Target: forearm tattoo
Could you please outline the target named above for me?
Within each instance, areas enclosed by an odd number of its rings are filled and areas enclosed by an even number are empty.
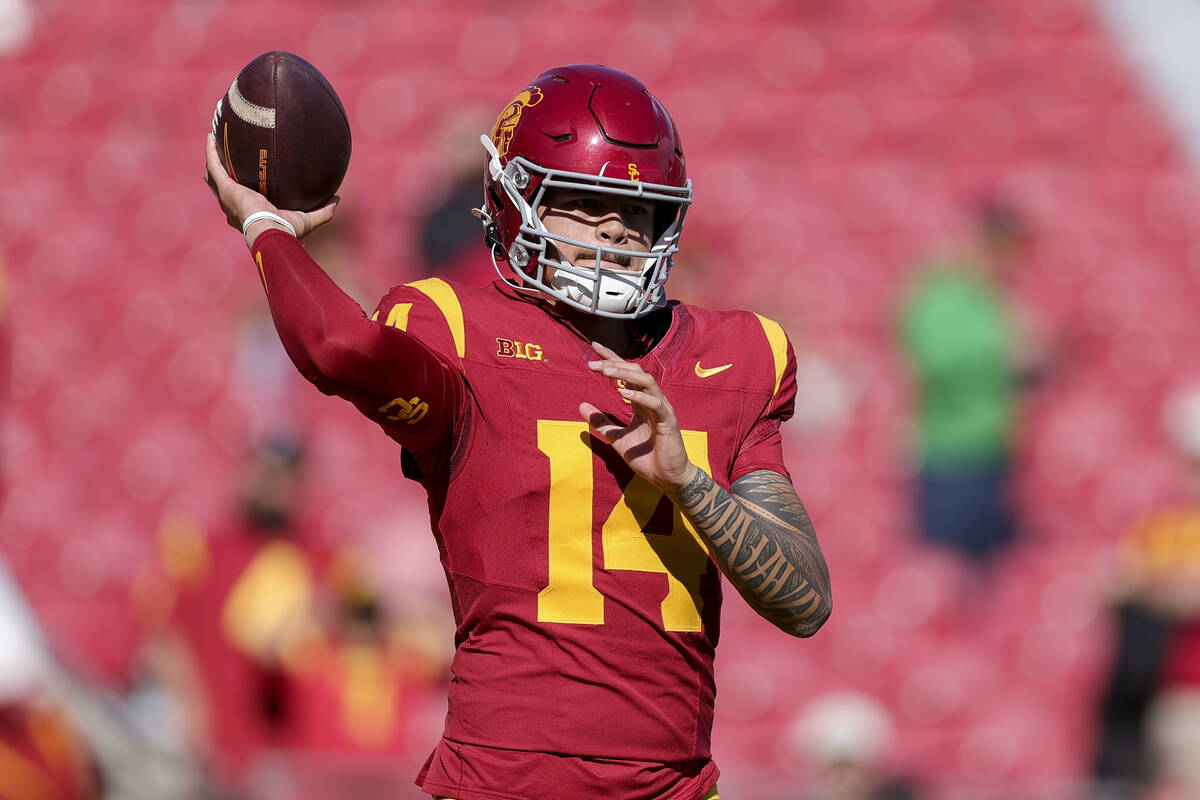
[[[735,587],[758,613],[792,635],[809,636],[823,624],[831,612],[830,582],[827,566],[816,539],[811,520],[791,484],[782,475],[768,470],[760,470],[735,481],[730,493],[717,484],[703,470],[673,498],[680,509],[710,545],[710,553]]]

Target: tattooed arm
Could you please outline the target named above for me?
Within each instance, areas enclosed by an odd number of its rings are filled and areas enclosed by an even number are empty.
[[[702,470],[696,467],[694,477],[678,491],[668,495],[710,545],[710,553],[720,568],[755,611],[781,629],[795,636],[806,637],[815,633],[829,617],[832,608],[829,573],[808,515],[789,480],[777,472],[760,469],[734,482],[731,493],[718,485]]]
[[[709,544],[711,556],[739,592],[758,613],[789,634],[802,637],[812,636],[831,614],[831,596],[829,574],[809,517],[790,482],[780,473],[761,469],[735,481],[730,492],[718,486],[712,478],[688,459],[673,408],[654,379],[636,364],[624,361],[609,348],[592,343],[599,360],[588,363],[591,369],[619,381],[620,393],[633,406],[633,417],[627,424],[584,402],[578,410],[597,436],[609,443],[634,471],[661,489],[677,506]]]

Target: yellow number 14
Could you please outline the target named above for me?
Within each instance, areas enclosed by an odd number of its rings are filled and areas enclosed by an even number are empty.
[[[538,448],[549,459],[550,475],[549,525],[549,585],[538,594],[538,621],[597,625],[604,623],[604,597],[593,585],[593,454],[587,443],[590,430],[585,422],[538,420]],[[665,496],[642,477],[635,475],[601,529],[603,563],[605,569],[663,573],[669,588],[660,608],[665,631],[701,631],[700,581],[709,564],[709,555],[691,524],[673,507],[673,527],[670,535],[646,535],[644,528]],[[685,447],[693,463],[710,473],[706,432],[682,431]]]

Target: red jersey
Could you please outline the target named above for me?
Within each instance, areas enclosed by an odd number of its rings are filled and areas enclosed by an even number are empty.
[[[709,753],[714,697],[713,657],[719,634],[720,574],[690,525],[656,488],[633,473],[612,449],[591,435],[577,408],[585,400],[624,420],[632,413],[609,379],[587,368],[596,357],[588,342],[540,302],[500,283],[470,288],[431,278],[391,290],[377,308],[373,324],[405,332],[432,352],[457,389],[443,390],[444,376],[403,384],[406,363],[380,372],[388,390],[371,401],[361,390],[349,398],[410,451],[406,471],[424,484],[457,624],[448,713],[443,742],[420,783],[427,790],[461,799],[512,796],[515,785],[529,787],[528,768],[512,751],[626,763],[631,774],[653,762],[681,766],[673,779],[635,795],[610,782],[608,792],[627,797],[700,797],[716,780]],[[793,352],[779,325],[748,312],[713,311],[672,303],[669,331],[638,363],[657,380],[675,410],[691,460],[724,486],[758,469],[785,473],[778,425],[792,414],[795,393]],[[572,770],[539,776],[544,795],[588,796]],[[292,261],[298,248],[286,234],[270,233],[254,243],[266,266],[277,255]],[[469,762],[482,747],[506,752],[482,770]],[[682,774],[696,774],[696,763],[704,765],[691,793],[678,794]],[[429,423],[444,426],[438,438],[418,431]],[[425,377],[439,370],[424,364],[407,370]],[[553,759],[540,758],[537,772],[553,773]],[[276,269],[283,279],[303,268]],[[270,298],[273,271],[265,270]]]

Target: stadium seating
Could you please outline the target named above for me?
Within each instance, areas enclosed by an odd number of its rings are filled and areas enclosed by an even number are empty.
[[[841,428],[787,434],[799,490],[809,501],[834,574],[835,614],[825,631],[805,643],[782,638],[729,594],[720,669],[716,752],[732,786],[775,786],[796,772],[795,754],[780,744],[791,721],[822,690],[853,687],[878,695],[896,715],[903,766],[937,785],[1070,782],[1086,771],[1096,684],[1106,656],[1107,621],[1096,592],[1114,541],[1128,521],[1171,492],[1172,468],[1156,420],[1163,394],[1195,364],[1198,186],[1163,120],[1083,1],[1066,0],[784,2],[780,0],[637,3],[534,0],[518,4],[275,2],[177,4],[62,1],[37,5],[34,38],[0,68],[0,152],[8,170],[0,195],[0,239],[13,297],[14,375],[4,410],[8,499],[0,521],[0,545],[59,643],[116,685],[125,683],[136,638],[127,589],[163,512],[182,507],[202,518],[219,513],[245,448],[280,413],[313,431],[325,462],[313,505],[343,537],[348,521],[425,517],[423,502],[400,478],[392,446],[349,410],[290,378],[281,386],[265,382],[284,355],[268,346],[251,362],[234,323],[262,310],[256,273],[201,182],[201,138],[232,73],[257,53],[276,47],[306,54],[331,77],[357,127],[338,246],[361,299],[369,305],[389,284],[420,277],[415,228],[446,170],[432,157],[447,119],[481,105],[492,109],[552,61],[597,60],[639,72],[676,112],[698,193],[689,235],[708,251],[683,250],[679,272],[696,269],[695,299],[749,306],[779,318],[797,342],[834,353],[856,400]],[[980,592],[978,608],[963,608],[957,565],[921,545],[909,516],[906,438],[909,390],[892,341],[893,314],[906,277],[921,258],[961,230],[974,196],[997,184],[1033,210],[1041,239],[1020,290],[1062,330],[1064,365],[1030,406],[1020,465],[1025,538]]]

